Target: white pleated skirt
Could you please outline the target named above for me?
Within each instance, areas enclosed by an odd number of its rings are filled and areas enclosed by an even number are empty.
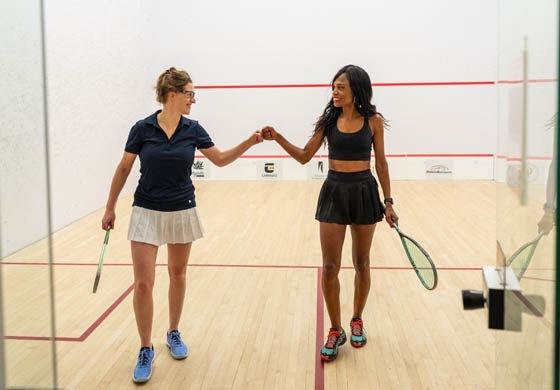
[[[192,242],[204,236],[204,230],[199,215],[195,207],[184,210],[167,212],[152,210],[136,206],[133,206],[128,233],[128,240],[146,243],[157,246],[165,244],[175,244]]]

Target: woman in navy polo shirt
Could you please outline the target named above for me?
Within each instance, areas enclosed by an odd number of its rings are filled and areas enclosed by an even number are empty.
[[[123,157],[114,174],[105,213],[102,220],[102,229],[114,228],[116,218],[114,207],[137,156],[141,163],[141,176],[135,194],[128,234],[131,245],[135,284],[133,303],[141,345],[137,364],[133,376],[134,382],[145,382],[150,379],[152,365],[155,355],[151,339],[153,312],[152,290],[154,285],[156,257],[159,245],[168,244],[168,270],[170,278],[169,296],[169,328],[167,334],[167,344],[174,359],[185,359],[188,352],[178,330],[186,288],[186,269],[192,242],[203,236],[203,228],[197,212],[193,185],[190,178],[195,149],[199,149],[211,162],[220,167],[233,162],[252,146],[263,141],[260,131],[256,131],[247,139],[232,149],[221,151],[215,146],[205,129],[196,121],[182,116],[190,114],[191,107],[196,101],[192,81],[187,72],[178,70],[172,67],[159,76],[156,88],[158,102],[162,104],[162,109],[135,124],[130,132]]]

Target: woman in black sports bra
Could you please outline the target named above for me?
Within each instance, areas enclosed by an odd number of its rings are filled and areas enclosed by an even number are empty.
[[[338,355],[338,347],[346,343],[346,335],[342,327],[340,315],[340,286],[338,278],[346,226],[350,226],[352,237],[352,252],[355,271],[354,313],[350,322],[352,347],[362,347],[367,342],[361,317],[366,303],[370,287],[370,250],[376,223],[385,218],[390,225],[398,222],[391,197],[388,165],[385,157],[383,136],[384,120],[371,103],[372,89],[370,78],[361,67],[348,65],[338,71],[332,82],[332,98],[317,122],[312,136],[303,149],[292,144],[272,127],[265,127],[262,132],[265,140],[274,140],[298,162],[305,165],[315,154],[323,142],[327,141],[329,150],[329,171],[320,193],[315,217],[320,223],[320,236],[323,260],[322,287],[330,319],[332,324],[325,344],[321,351],[321,359],[332,362]],[[372,144],[375,155],[375,168],[384,193],[384,203],[380,200],[377,182],[370,170]]]

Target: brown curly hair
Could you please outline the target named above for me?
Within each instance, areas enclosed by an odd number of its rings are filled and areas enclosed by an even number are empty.
[[[161,74],[158,78],[157,84],[155,88],[156,90],[156,99],[159,103],[164,104],[167,102],[168,94],[170,92],[181,92],[187,84],[192,83],[192,79],[187,72],[182,70],[178,70],[174,67],[171,67]]]

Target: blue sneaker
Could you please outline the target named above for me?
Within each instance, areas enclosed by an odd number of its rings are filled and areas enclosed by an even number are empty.
[[[135,368],[133,375],[133,381],[137,383],[141,383],[146,382],[151,378],[153,362],[155,358],[155,352],[152,345],[152,348],[145,347],[141,348],[139,354],[138,358],[138,362]]]
[[[186,358],[188,354],[188,350],[186,346],[183,342],[180,336],[180,332],[177,330],[173,330],[167,334],[167,344],[170,349],[171,356],[175,359],[179,360]]]

